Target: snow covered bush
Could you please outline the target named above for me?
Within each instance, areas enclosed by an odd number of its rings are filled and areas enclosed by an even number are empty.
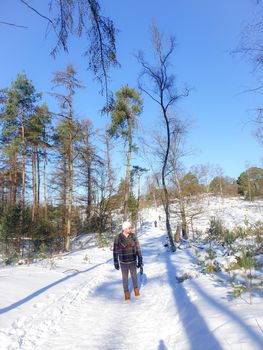
[[[222,271],[229,272],[232,270],[233,270],[237,263],[237,259],[236,257],[231,255],[232,256],[227,256],[223,258],[220,262],[220,266]]]

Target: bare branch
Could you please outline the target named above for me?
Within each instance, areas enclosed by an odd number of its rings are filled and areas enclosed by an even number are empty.
[[[28,4],[25,0],[20,0],[20,2],[21,2],[31,10],[36,13],[41,17],[45,19],[51,24],[54,29],[55,29],[54,24],[51,19],[46,16],[42,14],[34,8]]]
[[[1,24],[17,27],[20,28],[27,29],[28,27],[22,25],[18,25],[13,23],[2,21],[0,21],[0,25]]]

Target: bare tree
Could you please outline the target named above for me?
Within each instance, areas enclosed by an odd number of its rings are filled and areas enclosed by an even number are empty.
[[[200,184],[204,186],[206,191],[207,201],[208,205],[209,203],[209,194],[210,188],[209,186],[214,175],[214,172],[213,167],[211,164],[207,163],[208,164],[199,164],[192,166],[191,171],[198,179]]]
[[[138,54],[137,58],[142,67],[142,71],[139,77],[139,88],[145,93],[154,101],[159,105],[166,127],[166,147],[164,160],[162,166],[162,184],[164,195],[164,208],[166,219],[166,227],[172,251],[175,251],[175,247],[170,222],[170,201],[166,182],[168,161],[170,150],[170,140],[171,136],[169,112],[170,108],[177,102],[180,97],[189,95],[187,89],[181,94],[177,94],[175,87],[175,78],[173,74],[169,74],[169,69],[171,58],[175,48],[175,41],[174,37],[170,37],[167,47],[165,47],[163,35],[162,37],[155,24],[152,27],[152,41],[155,60],[155,65],[152,65],[146,61],[142,52]],[[144,79],[148,79],[148,85],[145,85]]]
[[[223,175],[224,172],[221,166],[217,164],[216,166],[215,164],[215,175],[218,177],[219,181],[219,186],[221,198],[223,198],[223,187],[222,183]]]

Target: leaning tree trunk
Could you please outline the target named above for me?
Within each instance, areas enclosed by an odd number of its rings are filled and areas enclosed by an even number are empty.
[[[170,148],[170,130],[169,123],[168,119],[166,115],[166,111],[163,107],[163,113],[165,118],[167,134],[167,145],[166,150],[165,157],[162,169],[162,183],[164,194],[164,208],[166,220],[166,226],[168,237],[170,242],[171,250],[174,252],[176,249],[173,239],[171,226],[170,223],[170,210],[169,195],[167,190],[165,178],[166,170]]]

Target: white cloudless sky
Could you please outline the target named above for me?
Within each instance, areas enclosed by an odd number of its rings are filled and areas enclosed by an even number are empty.
[[[121,65],[120,69],[111,71],[111,89],[115,91],[126,84],[137,89],[137,79],[140,68],[134,56],[139,49],[143,50],[147,59],[152,60],[150,37],[150,24],[154,20],[161,31],[176,38],[177,46],[173,59],[172,72],[176,75],[178,88],[188,86],[191,90],[190,95],[178,103],[177,107],[181,114],[193,120],[192,126],[187,141],[187,147],[195,150],[194,154],[184,160],[186,168],[199,164],[212,164],[219,165],[227,176],[238,177],[248,164],[255,166],[262,166],[262,157],[263,151],[253,135],[254,125],[250,121],[255,115],[255,109],[261,107],[260,95],[243,92],[261,85],[257,75],[251,73],[252,67],[244,60],[229,53],[238,46],[241,33],[246,23],[252,22],[259,9],[254,0],[154,0],[112,1],[100,0],[103,13],[111,18],[119,30],[117,41],[118,58]],[[72,63],[79,72],[78,78],[86,84],[86,89],[77,93],[75,99],[75,111],[79,118],[89,117],[96,127],[104,127],[109,121],[109,117],[99,115],[104,100],[98,93],[100,87],[94,81],[91,73],[87,71],[87,63],[83,54],[85,47],[85,40],[73,40],[69,54],[61,52],[55,60],[49,55],[55,43],[55,38],[52,32],[46,33],[47,22],[28,9],[18,0],[0,0],[0,21],[10,22],[29,27],[25,29],[0,24],[0,40],[1,46],[0,65],[1,69],[0,88],[7,87],[23,69],[38,91],[43,92],[43,98],[51,108],[55,109],[55,100],[50,97],[52,73],[58,70],[64,70],[68,63]],[[144,111],[140,118],[145,129],[158,127],[159,114],[158,107],[151,102],[146,95],[144,99]],[[30,4],[47,16],[47,1],[27,0]]]

